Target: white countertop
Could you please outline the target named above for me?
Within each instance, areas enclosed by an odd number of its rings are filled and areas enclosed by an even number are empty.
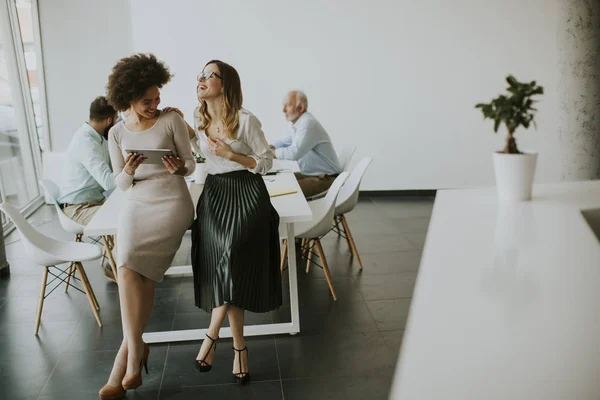
[[[438,191],[424,249],[400,356],[390,398],[406,400],[538,400],[559,400],[600,399],[600,243],[580,211],[600,211],[600,181],[534,186],[534,201],[499,207],[493,189]]]

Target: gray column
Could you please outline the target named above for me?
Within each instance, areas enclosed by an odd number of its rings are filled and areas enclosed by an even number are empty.
[[[560,66],[559,85],[560,106],[559,119],[559,135],[561,174],[561,180],[571,181],[576,180],[599,179],[600,175],[600,0],[559,0],[560,12],[558,24],[558,50]]]

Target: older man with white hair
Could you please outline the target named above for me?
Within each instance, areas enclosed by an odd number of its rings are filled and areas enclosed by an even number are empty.
[[[309,198],[320,193],[327,191],[335,179],[342,171],[338,158],[329,136],[323,127],[308,110],[308,103],[306,95],[300,91],[290,91],[284,99],[283,110],[285,117],[292,125],[287,135],[281,140],[277,141],[270,146],[276,158],[299,161],[300,173],[295,173],[305,197]]]

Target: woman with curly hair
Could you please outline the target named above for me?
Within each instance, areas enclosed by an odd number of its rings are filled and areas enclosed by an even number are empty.
[[[243,99],[239,75],[233,67],[221,61],[215,60],[209,62],[198,77],[197,94],[200,104],[194,114],[197,138],[206,160],[208,174],[202,194],[197,206],[197,218],[192,228],[192,258],[196,306],[211,313],[211,320],[206,337],[196,358],[196,368],[203,373],[211,369],[220,329],[225,317],[228,317],[232,333],[234,354],[233,379],[243,385],[249,378],[248,353],[243,334],[245,310],[262,313],[277,309],[282,303],[278,225],[279,217],[272,205],[262,176],[272,167],[272,156],[258,119],[242,107]]]
[[[118,111],[127,111],[123,120],[112,128],[109,134],[109,149],[117,187],[125,193],[125,201],[118,219],[117,244],[118,285],[124,338],[108,381],[99,394],[101,399],[117,399],[123,397],[127,389],[134,389],[142,385],[141,368],[146,367],[150,348],[142,341],[142,335],[152,311],[156,283],[161,281],[194,218],[193,204],[184,177],[191,174],[195,167],[186,125],[182,117],[176,112],[159,112],[160,90],[171,78],[168,68],[152,55],[137,54],[118,61],[111,72],[107,86],[107,100]],[[174,156],[164,156],[162,164],[144,164],[145,158],[142,154],[126,153],[126,149],[170,149]]]

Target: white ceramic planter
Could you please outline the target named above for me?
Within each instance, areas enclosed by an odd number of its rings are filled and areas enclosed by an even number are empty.
[[[515,202],[531,200],[532,188],[536,167],[537,153],[533,152],[525,152],[521,154],[514,154],[494,153],[493,157],[498,200],[502,202]]]
[[[196,165],[194,173],[194,180],[196,184],[204,184],[207,176],[206,165],[205,163],[196,163]]]

